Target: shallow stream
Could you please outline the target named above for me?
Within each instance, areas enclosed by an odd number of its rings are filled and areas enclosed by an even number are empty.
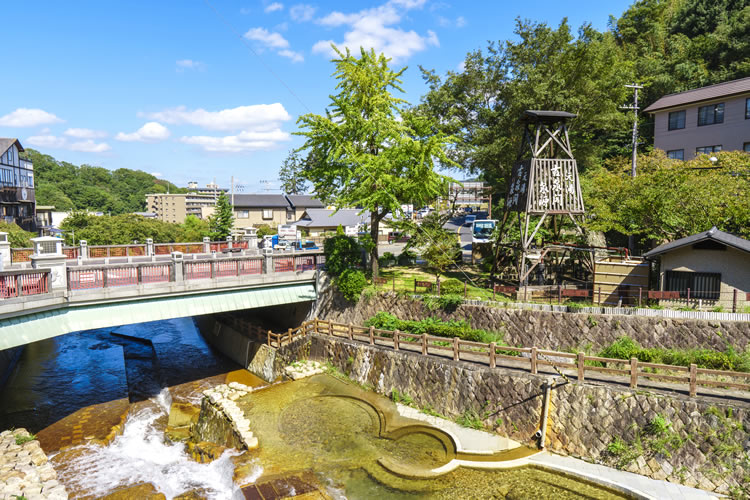
[[[145,489],[131,491],[129,498],[147,498],[158,491],[168,498],[240,499],[245,497],[233,478],[241,467],[244,485],[256,481],[259,487],[277,477],[303,477],[318,490],[313,498],[618,498],[613,492],[555,474],[528,468],[493,472],[463,468],[433,479],[409,479],[392,473],[378,461],[384,456],[408,470],[425,471],[447,463],[452,451],[428,432],[410,432],[390,440],[387,433],[402,423],[388,400],[327,376],[254,390],[240,404],[260,441],[260,450],[243,454],[229,449],[211,463],[196,463],[181,442],[174,444],[164,438],[171,403],[199,405],[204,389],[233,380],[257,387],[264,384],[209,347],[190,318],[76,333],[29,345],[0,396],[0,429],[23,426],[37,433],[44,450],[53,456],[53,463],[72,498],[97,498],[141,484]]]

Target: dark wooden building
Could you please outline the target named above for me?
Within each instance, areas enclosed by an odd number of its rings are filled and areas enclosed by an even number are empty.
[[[33,166],[30,161],[20,158],[19,154],[25,150],[16,138],[0,138],[0,214],[5,222],[15,223],[24,229],[30,231],[36,231],[35,216],[35,196]]]

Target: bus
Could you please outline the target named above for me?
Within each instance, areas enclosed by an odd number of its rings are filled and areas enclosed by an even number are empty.
[[[493,232],[497,224],[497,220],[492,220],[486,219],[484,220],[476,220],[471,224],[472,240],[472,244],[478,244],[489,243]]]

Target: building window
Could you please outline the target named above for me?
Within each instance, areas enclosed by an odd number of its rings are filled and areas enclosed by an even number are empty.
[[[249,218],[249,210],[237,210],[235,213],[237,218],[241,218],[245,219]]]
[[[714,146],[710,146],[700,147],[696,148],[696,155],[701,154],[710,154],[714,152],[719,152],[723,149],[721,145],[712,145]]]
[[[743,150],[750,153],[750,142],[745,142],[743,146]]]
[[[745,119],[750,119],[750,98],[747,98],[746,100]]]
[[[682,149],[678,149],[680,150],[675,150],[667,151],[667,157],[671,159],[684,160],[684,150]]]
[[[287,211],[287,221],[295,220],[294,219],[294,212],[292,211]]]
[[[681,110],[683,111],[670,112],[669,117],[668,130],[672,130],[683,129],[685,128],[685,124],[686,110]]]
[[[718,300],[720,297],[721,273],[686,272],[680,271],[666,271],[665,276],[665,291],[679,291],[681,298],[687,298],[687,291],[690,290],[690,297],[695,299]]]
[[[698,107],[698,126],[723,123],[724,109],[724,103],[721,103]]]
[[[263,209],[262,216],[263,219],[266,220],[272,220],[273,218],[273,210],[271,209]]]

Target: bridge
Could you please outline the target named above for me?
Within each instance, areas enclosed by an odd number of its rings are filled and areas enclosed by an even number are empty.
[[[6,349],[76,331],[167,319],[265,307],[275,305],[314,301],[317,296],[317,275],[326,260],[320,251],[306,252],[259,250],[245,242],[208,242],[190,244],[170,244],[170,254],[156,253],[154,245],[147,242],[142,253],[120,252],[120,245],[92,256],[84,242],[75,252],[64,251],[61,240],[49,237],[33,238],[34,248],[21,262],[11,260],[12,251],[0,232],[0,255],[4,270],[0,272],[0,350]]]

